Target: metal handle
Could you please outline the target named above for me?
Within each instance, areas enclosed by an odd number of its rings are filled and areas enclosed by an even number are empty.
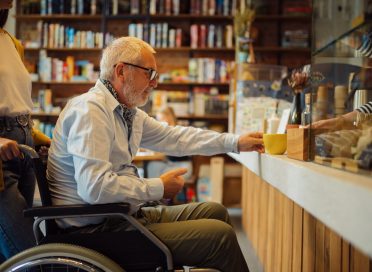
[[[18,147],[22,153],[26,154],[27,155],[32,159],[37,158],[39,158],[39,156],[37,152],[32,148],[26,145],[20,144],[19,143]]]

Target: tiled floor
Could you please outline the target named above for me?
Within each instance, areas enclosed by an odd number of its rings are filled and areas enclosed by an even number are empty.
[[[246,261],[250,270],[250,272],[263,272],[263,268],[256,255],[255,252],[252,247],[250,242],[247,238],[242,228],[241,219],[241,209],[233,208],[229,208],[231,209],[228,209],[235,231],[237,235],[238,241],[244,255]]]

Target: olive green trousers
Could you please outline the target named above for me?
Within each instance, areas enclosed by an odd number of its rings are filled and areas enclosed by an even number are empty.
[[[168,246],[173,255],[175,265],[184,265],[201,267],[206,268],[214,268],[226,272],[242,272],[249,271],[246,263],[238,243],[236,235],[230,223],[229,216],[225,207],[217,203],[207,202],[203,203],[194,203],[172,206],[164,206],[148,207],[142,208],[142,217],[140,220],[143,224]]]

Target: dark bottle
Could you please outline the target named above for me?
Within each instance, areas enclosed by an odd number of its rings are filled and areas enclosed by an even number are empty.
[[[290,113],[288,124],[296,124],[301,125],[301,116],[302,112],[301,101],[301,93],[296,93],[293,98],[293,100]]]

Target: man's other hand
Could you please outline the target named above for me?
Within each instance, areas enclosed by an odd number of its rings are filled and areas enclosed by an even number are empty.
[[[256,151],[262,153],[264,152],[263,141],[261,132],[253,132],[255,133],[250,133],[244,134],[239,137],[238,144],[238,148],[240,152],[245,151]]]
[[[163,181],[164,189],[164,193],[163,198],[168,199],[173,198],[176,194],[180,192],[184,185],[185,179],[181,176],[187,173],[187,169],[185,168],[178,168],[170,171],[166,172],[160,176],[161,180]]]
[[[20,150],[19,150],[17,142],[6,138],[0,138],[0,159],[4,161],[12,160],[14,158],[20,156]]]

